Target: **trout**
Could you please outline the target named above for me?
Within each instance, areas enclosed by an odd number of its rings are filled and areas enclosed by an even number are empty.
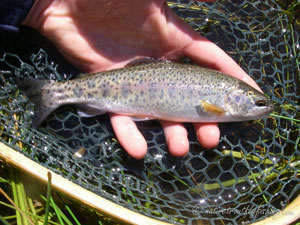
[[[137,120],[155,119],[180,122],[228,122],[253,120],[268,116],[273,110],[273,104],[265,95],[238,79],[217,71],[193,65],[177,63],[168,61],[160,61],[91,74],[82,75],[75,79],[63,82],[57,82],[27,78],[16,81],[19,87],[35,105],[33,120],[33,127],[37,128],[48,115],[57,108],[63,105],[70,104],[76,105],[80,116],[94,116],[109,112],[130,116]]]

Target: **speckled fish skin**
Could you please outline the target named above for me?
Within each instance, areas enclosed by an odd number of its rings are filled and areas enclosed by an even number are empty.
[[[261,93],[240,80],[216,71],[201,67],[187,64],[183,64],[166,61],[152,63],[92,74],[72,80],[64,82],[51,82],[31,80],[19,82],[25,92],[35,92],[27,89],[34,85],[29,83],[35,82],[36,93],[30,95],[35,96],[35,116],[33,124],[36,127],[46,118],[49,113],[61,105],[70,104],[74,104],[78,106],[79,110],[84,111],[86,115],[95,115],[108,112],[132,116],[138,118],[158,119],[181,122],[222,122],[241,121],[257,119],[267,116],[273,109],[273,104]]]

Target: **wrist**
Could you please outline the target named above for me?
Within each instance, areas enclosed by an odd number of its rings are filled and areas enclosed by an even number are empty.
[[[50,5],[55,1],[51,0],[35,0],[34,4],[33,5],[28,14],[21,24],[38,30],[42,27],[43,21],[44,23],[46,16],[46,12],[48,8],[49,10]]]

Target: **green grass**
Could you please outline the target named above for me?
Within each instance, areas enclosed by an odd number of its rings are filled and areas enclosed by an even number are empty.
[[[271,112],[270,116],[277,118],[285,119],[286,120],[295,122],[300,123],[300,120],[298,119],[291,118],[289,117],[279,115],[272,113]]]
[[[48,225],[46,224],[55,225],[63,225],[61,224],[70,225],[99,224],[108,224],[113,225],[117,223],[91,209],[78,206],[77,203],[71,202],[70,205],[65,201],[70,201],[70,200],[61,196],[57,193],[51,190],[51,176],[48,176],[49,180],[48,185],[41,188],[41,184],[35,181],[13,168],[4,164],[0,160],[0,183],[2,188],[0,188],[0,213],[0,221],[3,224],[30,225]]]

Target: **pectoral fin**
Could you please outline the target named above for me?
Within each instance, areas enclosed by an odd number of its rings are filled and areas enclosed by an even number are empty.
[[[220,116],[224,114],[226,112],[223,109],[217,106],[206,101],[200,100],[200,105],[196,106],[196,109],[199,115],[207,114],[211,114],[216,116]]]
[[[138,122],[140,121],[144,121],[153,120],[153,118],[145,117],[131,116],[132,120]]]

